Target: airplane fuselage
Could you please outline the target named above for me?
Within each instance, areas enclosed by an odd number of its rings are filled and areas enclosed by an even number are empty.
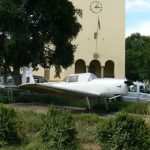
[[[91,81],[85,82],[87,81],[79,82],[73,82],[69,83],[65,82],[58,82],[50,83],[52,82],[47,83],[43,83],[43,85],[50,87],[58,88],[63,90],[67,90],[69,92],[75,92],[82,95],[98,97],[103,97],[108,98],[117,95],[127,95],[128,91],[127,85],[123,82],[126,80],[120,79],[111,79],[107,78],[109,79],[95,79]]]

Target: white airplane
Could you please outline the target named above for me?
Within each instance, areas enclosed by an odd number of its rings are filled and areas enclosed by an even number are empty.
[[[59,82],[53,82],[39,83],[35,83],[31,72],[29,68],[24,68],[23,72],[22,83],[22,84],[18,87],[22,89],[27,90],[34,92],[48,94],[61,97],[64,96],[78,97],[82,97],[86,98],[89,109],[91,109],[89,101],[89,97],[91,97],[104,98],[106,103],[106,107],[108,110],[107,101],[108,99],[112,99],[116,98],[120,96],[123,96],[128,94],[128,86],[132,84],[131,83],[125,79],[121,79],[103,78],[97,78],[94,74],[90,73],[73,74],[66,77],[63,81]]]

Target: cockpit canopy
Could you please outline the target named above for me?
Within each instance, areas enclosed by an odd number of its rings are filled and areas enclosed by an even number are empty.
[[[70,83],[71,82],[87,82],[98,78],[93,74],[91,73],[83,73],[81,74],[75,74],[67,76],[63,81],[66,82]]]

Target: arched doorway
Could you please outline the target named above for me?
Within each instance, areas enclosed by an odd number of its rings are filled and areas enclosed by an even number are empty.
[[[85,61],[81,59],[78,59],[75,63],[75,73],[85,73],[86,72],[86,68]]]
[[[94,74],[98,77],[100,78],[101,76],[101,65],[99,61],[97,60],[92,60],[90,63],[89,68],[89,72],[93,73]]]
[[[104,77],[113,78],[114,78],[114,62],[110,60],[108,60],[107,62],[106,60],[104,71]]]

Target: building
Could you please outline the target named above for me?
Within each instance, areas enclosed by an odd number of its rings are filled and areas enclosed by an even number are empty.
[[[62,72],[61,76],[63,79],[66,75],[75,73],[90,72],[94,73],[97,76],[102,78],[105,77],[125,78],[125,1],[123,0],[86,0],[71,0],[76,8],[82,9],[83,17],[78,19],[82,26],[82,29],[78,35],[77,39],[73,43],[77,45],[77,49],[75,53],[75,63],[70,67],[66,70]],[[55,74],[53,69],[49,70],[39,69],[41,70],[33,74],[45,75],[49,80],[55,80]]]

